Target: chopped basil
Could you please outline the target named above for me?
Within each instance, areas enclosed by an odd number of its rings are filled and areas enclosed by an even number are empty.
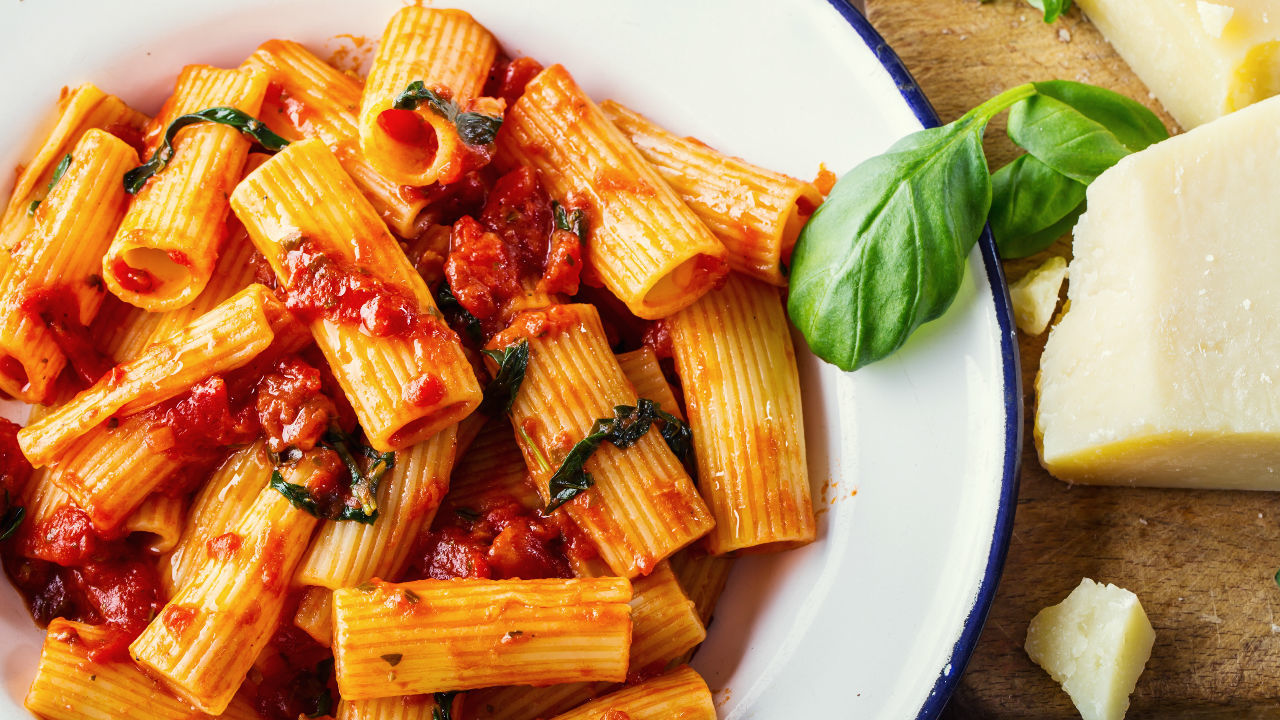
[[[61,160],[55,168],[50,181],[47,186],[47,191],[51,192],[55,186],[69,168],[72,162],[72,154],[66,154]],[[32,201],[28,207],[27,212],[28,215],[33,215],[42,201],[40,198]]]
[[[458,692],[456,691],[448,692],[435,692],[433,698],[437,707],[433,708],[432,713],[432,720],[452,720],[452,707],[454,699]]]
[[[411,604],[418,604],[420,601],[420,597],[416,593],[409,589],[403,587],[402,593],[405,600]]]
[[[635,406],[620,405],[615,407],[613,418],[596,419],[589,434],[573,446],[549,482],[549,489],[552,497],[545,511],[549,514],[593,485],[592,475],[584,469],[585,464],[604,441],[623,449],[629,447],[643,437],[656,422],[661,424],[661,434],[671,450],[684,462],[690,457],[692,435],[688,425],[679,419],[661,410],[654,401],[641,397]]]
[[[4,509],[2,514],[0,514],[0,540],[6,540],[15,534],[23,522],[25,515],[25,509],[21,506],[11,504],[11,499],[8,491],[4,490]]]
[[[444,280],[438,289],[435,297],[438,308],[443,312],[453,312],[459,315],[467,334],[475,343],[483,343],[483,332],[480,322],[458,302],[447,280]]]
[[[318,446],[331,450],[337,454],[348,470],[352,494],[359,504],[358,508],[345,505],[335,513],[327,508],[322,508],[310,491],[306,487],[285,481],[278,470],[273,471],[270,486],[283,494],[292,505],[317,517],[332,520],[349,520],[367,524],[373,523],[379,517],[376,496],[381,479],[395,464],[395,452],[379,452],[357,440],[355,435],[348,435],[334,425],[324,435]],[[302,451],[291,447],[278,454],[272,452],[271,459],[278,466],[296,463],[303,457]],[[357,459],[357,453],[372,461],[367,471],[362,470]],[[352,446],[357,447],[353,453]]]
[[[173,120],[166,130],[161,145],[146,162],[126,173],[124,177],[124,184],[128,194],[137,194],[151,177],[165,167],[174,154],[173,141],[179,131],[188,126],[204,122],[212,122],[229,126],[249,136],[267,151],[278,152],[289,145],[289,141],[273,132],[263,123],[249,114],[231,107],[213,107],[180,116]]]
[[[305,714],[307,718],[317,718],[328,715],[333,711],[333,699],[329,689],[328,681],[333,672],[334,659],[326,658],[317,664],[313,671],[305,673],[298,679],[296,687],[299,694],[305,697],[310,696],[312,711]]]
[[[474,112],[460,112],[460,108],[452,101],[444,98],[425,86],[422,81],[413,81],[394,100],[394,108],[404,110],[415,110],[424,102],[437,114],[453,123],[464,143],[470,146],[484,146],[492,143],[503,122],[503,118]]]
[[[552,205],[555,227],[561,230],[572,232],[584,243],[586,242],[586,215],[580,208],[568,212],[560,203],[553,201]]]
[[[270,487],[278,491],[295,507],[317,517],[322,517],[317,503],[308,488],[285,481],[279,470],[273,470],[270,482]]]
[[[481,519],[481,514],[469,508],[461,507],[455,509],[455,514],[459,517],[468,522],[476,522]]]
[[[403,658],[403,654],[399,653],[388,653],[380,656],[380,658],[387,662],[390,666],[394,667],[398,665]]]
[[[483,414],[492,415],[508,412],[516,398],[527,368],[530,351],[527,339],[522,338],[500,351],[496,350],[481,351],[500,366],[493,379],[484,390],[484,397],[479,409]]]

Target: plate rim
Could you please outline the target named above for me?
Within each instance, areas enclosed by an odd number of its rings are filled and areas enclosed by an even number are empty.
[[[989,225],[985,227],[978,241],[995,308],[1002,362],[1002,384],[1005,415],[1005,442],[1000,493],[992,540],[983,577],[968,615],[945,665],[916,716],[918,720],[931,720],[939,715],[948,702],[976,647],[997,592],[1012,535],[1019,486],[1024,422],[1021,364],[1008,288]],[[903,100],[925,129],[941,126],[941,120],[919,85],[900,58],[851,0],[826,0],[861,38],[893,81]]]

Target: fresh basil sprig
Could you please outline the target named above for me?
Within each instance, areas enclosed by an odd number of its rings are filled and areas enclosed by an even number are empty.
[[[504,118],[473,112],[460,112],[460,108],[452,101],[444,98],[430,89],[421,81],[413,81],[393,99],[393,107],[402,110],[415,110],[424,102],[437,114],[454,124],[460,137],[465,144],[476,147],[491,144],[502,124]]]
[[[437,706],[432,709],[432,720],[453,720],[452,715],[452,707],[454,699],[459,692],[455,691],[439,692],[434,693],[433,698]]]
[[[174,154],[173,141],[179,131],[188,126],[204,122],[212,122],[229,126],[249,136],[267,151],[276,152],[288,146],[289,141],[273,132],[263,123],[247,113],[231,107],[214,107],[176,117],[166,129],[161,145],[146,162],[126,173],[124,177],[124,184],[128,194],[137,194],[151,177],[165,167]]]
[[[655,423],[661,423],[661,434],[671,450],[683,461],[687,460],[691,451],[692,434],[689,426],[679,419],[661,410],[654,401],[641,397],[635,406],[615,405],[613,418],[596,419],[589,434],[573,446],[549,481],[550,500],[545,512],[549,514],[593,485],[593,477],[584,468],[585,464],[600,446],[607,441],[621,449],[628,448],[644,436]]]
[[[1083,186],[1126,155],[1168,137],[1158,118],[1141,104],[1113,92],[1065,80],[1017,86],[980,105],[949,125],[923,130],[904,137],[884,154],[867,160],[842,178],[803,228],[792,257],[788,314],[815,354],[845,370],[854,370],[894,353],[919,326],[943,314],[958,292],[968,255],[990,213],[997,244],[1008,258],[1040,251],[1067,230],[1083,210]],[[1029,153],[991,177],[981,145],[989,119],[1010,108],[1009,136]]]
[[[26,512],[24,507],[13,504],[7,488],[4,492],[3,512],[0,516],[0,541],[7,540],[17,532],[25,517]]]
[[[465,333],[476,343],[484,342],[483,329],[479,320],[462,306],[453,293],[447,279],[440,284],[436,292],[435,298],[438,309],[444,312],[454,312],[461,318]]]
[[[516,398],[528,365],[530,350],[527,339],[522,338],[502,350],[482,350],[483,353],[498,364],[499,368],[493,379],[484,390],[484,395],[479,411],[487,415],[495,415],[509,411]]]

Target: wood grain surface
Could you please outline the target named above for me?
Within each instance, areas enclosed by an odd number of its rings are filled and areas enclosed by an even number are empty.
[[[1035,379],[1044,338],[1020,336],[1026,418],[1021,480],[1013,536],[1004,573],[984,631],[944,718],[1079,718],[1064,691],[1027,657],[1022,647],[1028,623],[1037,610],[1062,600],[1084,577],[1114,583],[1137,593],[1157,633],[1152,656],[1133,695],[1128,718],[1280,718],[1280,589],[1273,578],[1280,563],[1280,494],[1239,492],[1071,487],[1050,477],[1040,466],[1031,439]],[[946,123],[1007,87],[1033,80],[1071,79],[1109,87],[1150,105],[1172,128],[1172,122],[1133,73],[1077,9],[1050,27],[1022,0],[980,3],[975,0],[867,0],[868,18],[902,58]],[[988,130],[988,153],[993,171],[1016,153],[999,123]],[[1066,238],[1040,256],[1004,265],[1010,280],[1054,254],[1070,256]]]

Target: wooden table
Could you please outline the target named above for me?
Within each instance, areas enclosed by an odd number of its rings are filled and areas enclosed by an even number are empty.
[[[1044,338],[1020,336],[1026,416],[1021,482],[1012,541],[1004,574],[985,628],[944,718],[1079,718],[1066,695],[1021,649],[1030,618],[1042,607],[1059,602],[1084,576],[1129,588],[1139,596],[1157,634],[1152,656],[1132,698],[1129,718],[1280,718],[1280,589],[1273,578],[1280,563],[1280,494],[1262,493],[1071,487],[1052,478],[1040,467],[1031,439],[1034,382]],[[910,68],[945,123],[1009,86],[1033,80],[1072,79],[1112,88],[1146,103],[1172,123],[1134,75],[1077,9],[1049,27],[1024,0],[997,0],[986,5],[973,0],[866,0],[868,17]],[[1016,154],[999,123],[988,131],[988,155],[995,170]],[[1054,253],[1070,257],[1066,238],[1039,257],[1004,264],[1012,280]]]

